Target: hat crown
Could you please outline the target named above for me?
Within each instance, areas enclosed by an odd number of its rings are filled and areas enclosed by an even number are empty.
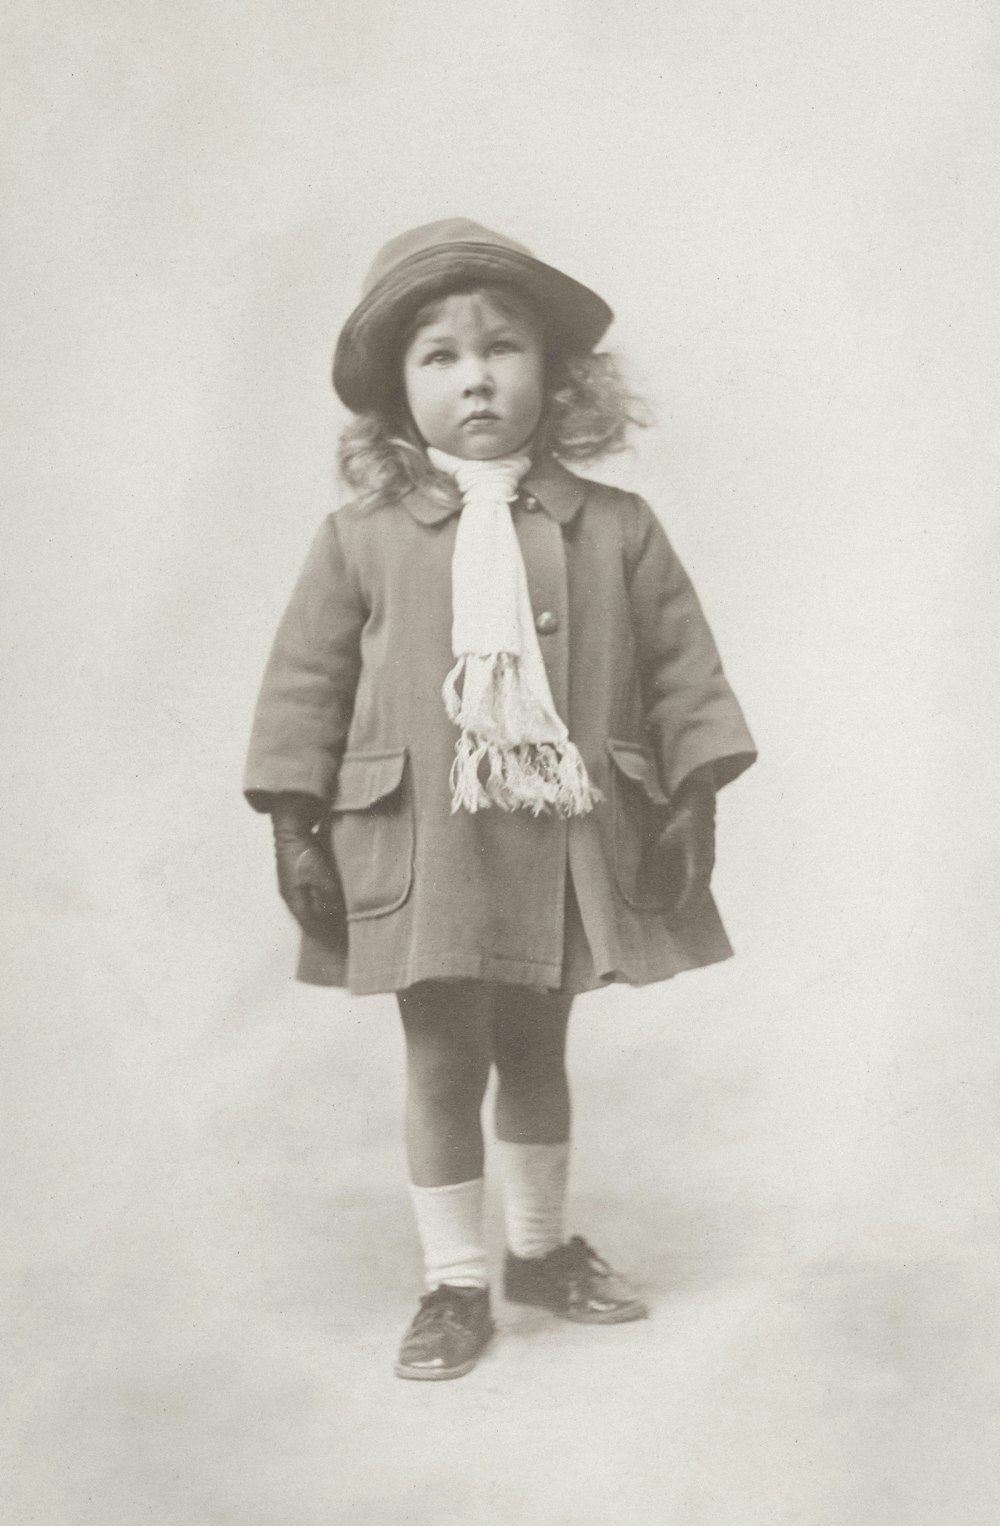
[[[396,267],[414,256],[436,247],[465,243],[496,246],[532,259],[531,251],[517,241],[465,218],[450,218],[419,226],[393,238],[379,250],[363,284],[362,295],[367,296]]]

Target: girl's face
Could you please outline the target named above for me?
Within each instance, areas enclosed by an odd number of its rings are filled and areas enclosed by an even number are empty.
[[[482,461],[510,454],[525,446],[539,423],[544,404],[544,351],[538,327],[527,307],[511,294],[479,290],[447,296],[422,313],[403,354],[403,377],[405,393],[412,417],[425,442],[453,456]]]

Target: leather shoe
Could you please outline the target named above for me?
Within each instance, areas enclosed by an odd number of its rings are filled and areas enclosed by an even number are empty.
[[[442,1284],[421,1298],[417,1312],[404,1337],[395,1366],[395,1373],[402,1378],[433,1381],[457,1378],[469,1372],[494,1333],[487,1289]]]
[[[580,1323],[611,1324],[635,1320],[647,1316],[647,1307],[622,1278],[579,1236],[575,1237],[541,1258],[523,1259],[507,1251],[504,1270],[504,1294],[509,1301],[545,1307],[564,1318]]]

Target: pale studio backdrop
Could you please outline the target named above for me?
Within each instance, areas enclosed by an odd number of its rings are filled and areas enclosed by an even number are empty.
[[[991,1003],[997,862],[994,846],[997,318],[997,37],[992,9],[973,0],[764,5],[725,0],[505,4],[501,14],[459,3],[208,3],[192,8],[77,0],[56,10],[8,4],[4,152],[17,215],[7,226],[3,595],[4,930],[11,942],[3,987],[16,1155],[3,1243],[20,1278],[26,1329],[71,1351],[80,1319],[151,1277],[177,1330],[228,1213],[209,1166],[220,1118],[251,1096],[278,1140],[296,1066],[337,1044],[338,1062],[309,1095],[316,1138],[334,1084],[402,1089],[391,1004],[292,987],[293,931],[272,887],[267,831],[240,800],[242,756],[257,684],[275,624],[315,527],[336,499],[331,346],[376,247],[414,223],[463,214],[507,232],[605,294],[618,315],[611,336],[657,421],[606,474],[650,498],[691,570],[762,752],[761,764],[722,801],[717,889],[738,959],[670,987],[587,998],[576,1048],[582,1087],[633,1046],[649,1068],[679,1067],[725,1137],[732,1191],[797,1246],[827,1247],[851,1224],[875,1246],[931,1257],[988,1240],[997,1047]],[[61,1381],[55,1347],[28,1382],[27,1413],[43,1416]],[[596,1162],[603,1128],[629,1136],[627,1080],[589,1142]],[[397,1144],[385,1139],[385,1186],[404,1208]],[[45,1524],[77,1519],[56,1489]]]

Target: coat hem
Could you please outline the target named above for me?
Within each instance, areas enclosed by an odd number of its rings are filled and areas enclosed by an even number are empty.
[[[542,964],[527,966],[524,962],[499,959],[460,960],[420,959],[360,978],[334,978],[300,968],[295,978],[302,984],[347,989],[353,996],[391,994],[425,981],[473,980],[562,992],[577,995],[619,984],[638,987],[665,982],[680,974],[727,960],[733,955],[730,948],[687,962],[656,963],[638,970],[612,969],[600,974],[595,971],[564,971],[557,965]]]
[[[380,994],[402,990],[423,981],[469,979],[530,987],[544,990],[558,988],[563,973],[559,963],[512,960],[494,956],[474,958],[436,957],[432,955],[411,960],[383,971],[352,978],[348,971],[348,986],[353,995]]]

